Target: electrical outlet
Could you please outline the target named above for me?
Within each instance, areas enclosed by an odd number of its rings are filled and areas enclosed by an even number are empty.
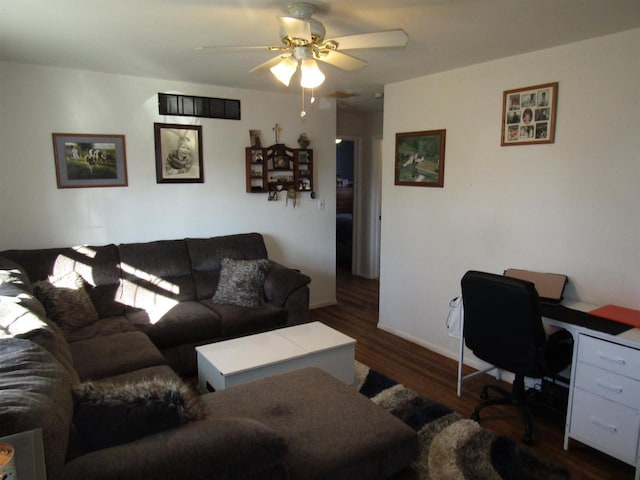
[[[325,200],[323,199],[319,199],[317,205],[318,210],[325,210],[326,205],[325,204]]]

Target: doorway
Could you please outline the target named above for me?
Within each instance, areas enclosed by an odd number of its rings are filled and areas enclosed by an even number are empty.
[[[354,250],[353,233],[354,216],[355,146],[354,140],[342,139],[336,146],[336,269],[348,270],[351,274],[353,267]]]

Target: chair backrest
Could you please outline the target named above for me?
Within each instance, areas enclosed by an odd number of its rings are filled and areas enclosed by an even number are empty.
[[[545,334],[538,306],[538,295],[533,283],[524,280],[476,271],[469,271],[463,276],[461,283],[464,308],[464,333],[465,343],[477,357],[495,366],[511,372],[537,377],[542,376],[541,356],[545,341]]]

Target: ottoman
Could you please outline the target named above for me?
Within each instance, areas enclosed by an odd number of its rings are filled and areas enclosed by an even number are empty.
[[[385,479],[405,470],[418,456],[418,435],[401,421],[350,387],[318,368],[306,368],[300,370],[258,380],[202,396],[210,418],[225,417],[246,417],[260,421],[285,439],[288,449],[285,460],[291,480],[336,479]]]

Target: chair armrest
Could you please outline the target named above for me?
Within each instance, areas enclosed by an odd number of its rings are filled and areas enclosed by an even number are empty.
[[[266,297],[270,303],[279,306],[283,306],[291,293],[300,288],[304,287],[310,283],[311,278],[301,273],[297,270],[286,267],[274,261],[270,261],[270,267],[264,285],[264,289]]]
[[[258,472],[269,472],[269,478],[277,478],[273,471],[282,473],[282,478],[288,478],[282,459],[288,448],[283,439],[263,423],[247,418],[227,417],[190,423],[177,428],[158,433],[130,443],[95,451],[79,457],[65,465],[63,477],[68,480],[98,480],[131,479],[161,480],[179,479],[202,480],[214,478],[254,478]]]

